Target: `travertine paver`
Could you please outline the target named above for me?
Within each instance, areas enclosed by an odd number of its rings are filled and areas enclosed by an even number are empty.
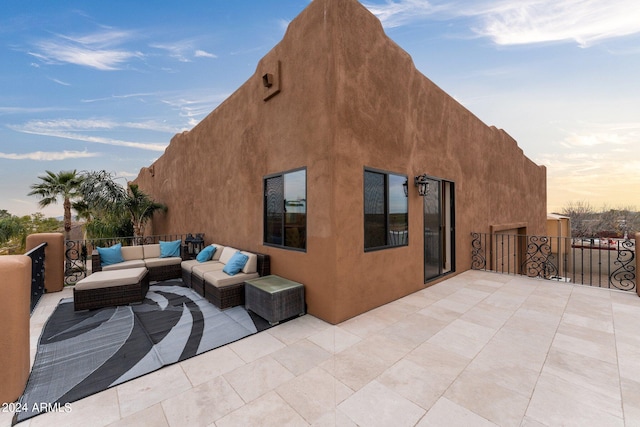
[[[156,425],[164,426],[306,425],[329,426],[383,425],[406,426],[553,426],[560,425],[607,426],[640,425],[640,335],[636,332],[640,321],[640,299],[636,294],[477,271],[469,271],[335,326],[307,314],[271,329],[73,403],[69,413],[43,414],[21,424],[28,426],[123,426]],[[46,294],[31,319],[31,339],[33,355],[40,330],[60,298],[72,295],[67,289],[60,293]],[[0,413],[0,426],[10,426],[12,414]]]

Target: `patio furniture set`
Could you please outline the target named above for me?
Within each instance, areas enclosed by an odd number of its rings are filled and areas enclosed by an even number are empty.
[[[174,242],[161,242],[157,244],[123,247],[118,244],[108,248],[99,248],[92,253],[93,273],[77,283],[74,289],[74,310],[91,309],[142,302],[149,288],[149,282],[182,278],[183,285],[189,287],[220,309],[243,305],[272,324],[305,313],[304,285],[270,274],[270,255],[251,252],[217,244],[210,245],[203,249],[195,259],[184,259],[179,240]]]

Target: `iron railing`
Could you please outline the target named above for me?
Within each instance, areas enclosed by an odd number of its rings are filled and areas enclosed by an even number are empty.
[[[65,241],[65,285],[72,285],[91,274],[90,268],[91,264],[91,255],[94,249],[98,247],[108,247],[120,242],[124,246],[128,246],[148,244],[155,244],[161,241],[171,241],[180,239],[184,242],[188,234],[165,234],[140,237],[129,236],[125,237],[79,240],[69,240]]]
[[[636,290],[635,241],[631,239],[585,239],[561,237],[533,236],[506,234],[472,233],[472,269],[491,271],[508,274],[517,274],[551,280],[630,291]]]
[[[25,253],[28,256],[32,259],[31,292],[30,311],[32,312],[43,294],[45,289],[44,277],[45,275],[45,267],[44,263],[45,259],[45,248],[48,244],[45,242]]]

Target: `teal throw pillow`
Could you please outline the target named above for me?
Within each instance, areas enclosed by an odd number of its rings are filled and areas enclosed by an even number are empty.
[[[181,240],[176,240],[168,242],[161,241],[159,242],[160,246],[160,258],[173,257],[180,257],[181,253],[180,254]]]
[[[222,270],[226,273],[232,276],[238,273],[242,270],[249,258],[248,256],[238,251],[231,258]]]
[[[97,247],[98,252],[100,257],[101,266],[106,266],[115,264],[120,263],[125,261],[122,256],[121,249],[121,243],[118,243],[110,247],[106,248]]]
[[[214,246],[208,246],[202,250],[196,257],[196,260],[201,263],[204,262],[211,260],[217,248]]]

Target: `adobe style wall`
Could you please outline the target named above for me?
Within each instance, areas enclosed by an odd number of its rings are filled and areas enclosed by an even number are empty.
[[[356,0],[314,0],[290,25],[282,41],[261,60],[253,76],[191,131],[176,135],[163,156],[135,179],[141,189],[169,207],[167,214],[154,217],[153,233],[205,232],[207,243],[216,242],[271,254],[273,272],[306,285],[308,312],[334,324],[423,288],[424,286],[423,202],[412,185],[409,194],[409,246],[364,253],[363,184],[364,166],[409,176],[410,185],[414,176],[423,173],[455,182],[456,273],[469,269],[471,264],[471,232],[488,232],[492,229],[525,228],[528,234],[544,233],[546,225],[546,170],[530,161],[506,132],[486,125],[415,69],[411,57],[385,35],[379,21]],[[263,180],[266,175],[306,166],[307,176],[307,252],[298,252],[263,246]],[[274,94],[262,85],[262,76],[268,72],[278,77],[279,93]]]

